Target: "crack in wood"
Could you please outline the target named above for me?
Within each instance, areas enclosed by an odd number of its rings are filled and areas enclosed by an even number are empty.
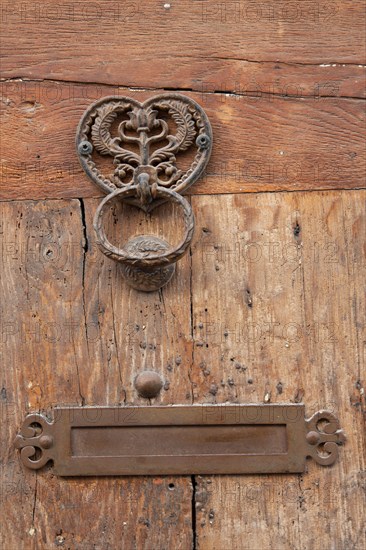
[[[288,93],[284,94],[276,92],[271,92],[260,90],[260,96],[258,96],[258,90],[254,90],[248,89],[241,92],[229,88],[224,90],[220,89],[206,90],[202,86],[190,87],[161,87],[142,85],[144,86],[131,86],[115,84],[111,84],[101,81],[79,81],[60,79],[51,79],[47,78],[37,79],[31,79],[26,77],[18,76],[5,79],[0,79],[1,84],[5,84],[13,82],[18,82],[33,83],[31,82],[62,84],[71,84],[81,86],[103,86],[120,90],[145,92],[167,91],[180,93],[185,92],[200,93],[202,96],[217,95],[231,96],[241,98],[258,99],[258,97],[269,98],[271,97],[284,100],[291,99],[307,100],[309,99],[314,100],[314,94],[303,95],[299,95]],[[366,101],[366,97],[350,95],[344,95],[320,94],[318,99],[351,100],[355,100]],[[359,67],[361,65],[354,65]]]

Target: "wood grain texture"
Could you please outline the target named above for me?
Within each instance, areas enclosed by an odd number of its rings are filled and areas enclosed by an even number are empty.
[[[363,100],[332,97],[297,99],[266,96],[257,97],[185,92],[189,96],[199,102],[206,111],[212,124],[214,139],[213,153],[204,177],[189,190],[192,194],[239,193],[284,190],[305,190],[343,188],[359,188],[364,186],[365,159],[364,136],[365,113]],[[85,109],[98,98],[110,95],[128,95],[141,101],[165,90],[138,91],[107,86],[97,86],[57,83],[50,87],[48,83],[12,81],[3,84],[3,101],[2,118],[3,132],[7,137],[2,144],[2,154],[0,200],[93,197],[100,196],[101,191],[88,179],[80,167],[76,154],[74,142],[77,125]]]
[[[202,74],[214,76],[216,66],[226,82],[241,68],[248,69],[250,62],[317,64],[365,64],[365,4],[359,0],[328,2],[303,1],[279,2],[268,0],[258,3],[252,1],[230,2],[184,0],[168,3],[155,0],[118,3],[105,0],[93,4],[82,2],[64,3],[48,0],[29,5],[21,2],[5,3],[2,12],[4,62],[2,70],[5,77],[49,78],[75,81],[142,86],[161,85],[165,81],[167,86],[176,88],[193,87],[193,82],[202,78]]]
[[[190,478],[121,478],[61,479],[53,475],[51,465],[39,473],[23,470],[11,444],[27,411],[51,410],[57,404],[83,405],[150,404],[137,396],[132,382],[139,371],[150,368],[160,372],[164,379],[164,388],[156,403],[191,402],[191,385],[189,379],[191,363],[190,287],[189,256],[179,263],[177,276],[164,292],[142,295],[129,289],[121,279],[117,266],[96,250],[90,220],[98,201],[89,201],[85,206],[77,200],[1,203],[1,329],[2,479],[2,525],[3,549],[10,550],[26,548],[45,549],[58,547],[102,550],[122,547],[127,549],[176,548],[184,550],[192,545],[192,489]],[[162,232],[165,237],[174,239],[174,228],[169,215],[148,220],[141,215],[136,229],[136,211],[133,216],[126,211],[123,221],[124,232],[140,230]],[[115,223],[117,212],[108,221],[110,237],[121,231]]]
[[[192,197],[198,226],[191,254],[179,262],[177,275],[160,294],[145,295],[129,289],[119,277],[118,268],[96,250],[91,222],[98,200],[29,201],[2,203],[1,354],[2,364],[3,494],[5,548],[117,548],[192,548],[194,535],[197,549],[269,549],[275,545],[284,549],[363,548],[365,445],[364,361],[365,319],[365,191]],[[133,377],[146,367],[159,371],[166,382],[158,403],[305,402],[308,416],[325,407],[337,413],[348,438],[337,465],[327,470],[310,461],[305,476],[217,476],[196,478],[193,493],[189,478],[123,478],[63,479],[54,477],[50,466],[35,474],[22,468],[11,443],[27,411],[49,409],[56,404],[146,404],[133,390]],[[108,234],[116,244],[136,233],[147,232],[177,238],[173,212],[157,213],[148,219],[132,207],[115,207],[107,218]],[[192,515],[192,498],[196,506],[196,516]]]
[[[309,460],[307,474],[296,476],[226,476],[198,477],[196,485],[197,522],[196,526],[197,548],[219,550],[223,548],[256,550],[273,548],[292,549],[354,548],[360,550],[365,547],[365,509],[366,412],[364,391],[365,377],[365,320],[366,238],[365,215],[366,193],[346,192],[241,195],[213,197],[193,197],[192,202],[198,224],[192,252],[192,287],[194,334],[194,365],[191,376],[195,402],[227,403],[240,402],[269,403],[304,402],[308,416],[325,407],[337,414],[348,437],[345,447],[340,449],[340,459],[334,467],[326,469]]]

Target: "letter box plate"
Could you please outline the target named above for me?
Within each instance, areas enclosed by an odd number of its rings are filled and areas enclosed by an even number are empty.
[[[311,457],[321,465],[332,465],[338,457],[338,447],[345,439],[336,417],[328,411],[319,411],[309,419],[305,419],[305,407],[301,404],[267,405],[242,404],[234,405],[151,406],[147,407],[62,407],[54,409],[52,421],[44,414],[34,413],[27,416],[15,441],[24,465],[32,469],[38,469],[53,460],[55,474],[62,476],[198,474],[242,474],[299,473],[305,471],[306,457]]]

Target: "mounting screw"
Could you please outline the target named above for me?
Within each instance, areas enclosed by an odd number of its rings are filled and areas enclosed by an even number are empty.
[[[92,144],[88,141],[81,141],[78,147],[79,154],[86,155],[92,154],[93,148]]]
[[[208,135],[206,134],[199,134],[197,138],[196,139],[196,146],[202,149],[207,149],[210,145],[211,141]]]
[[[146,398],[152,398],[156,397],[159,393],[163,385],[163,381],[160,375],[153,371],[145,371],[137,375],[134,382],[135,388],[140,396]]]

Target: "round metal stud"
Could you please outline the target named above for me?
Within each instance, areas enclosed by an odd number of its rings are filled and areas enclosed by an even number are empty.
[[[319,443],[320,439],[320,434],[314,431],[310,431],[306,436],[306,438],[307,442],[311,445],[316,445]]]
[[[46,435],[40,437],[39,442],[40,446],[44,449],[48,449],[52,447],[53,443],[53,439],[52,436]]]
[[[153,398],[157,396],[161,390],[163,385],[163,381],[160,375],[153,371],[147,370],[149,371],[144,371],[137,375],[135,379],[134,384],[135,388],[140,396],[146,398]]]

